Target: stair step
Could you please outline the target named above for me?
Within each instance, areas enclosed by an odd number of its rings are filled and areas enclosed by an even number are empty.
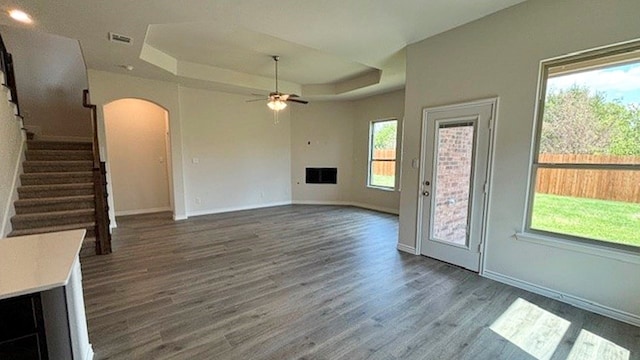
[[[32,161],[26,160],[23,164],[24,173],[32,173],[55,172],[69,172],[92,171],[94,162],[86,160],[62,161]]]
[[[32,150],[92,150],[92,142],[73,142],[51,141],[46,141],[32,140],[27,142],[27,149]]]
[[[16,215],[11,218],[12,229],[19,230],[55,226],[95,222],[95,213],[93,209],[82,209],[80,210],[71,210],[25,214]]]
[[[26,156],[26,160],[32,161],[45,160],[93,160],[93,152],[90,150],[28,150],[25,152]]]
[[[95,236],[95,222],[90,222],[92,223],[86,222],[88,223],[68,224],[64,225],[43,227],[28,229],[14,230],[8,234],[8,237],[11,237],[27,235],[55,232],[70,230],[79,229],[87,229],[87,233],[86,236]]]
[[[21,181],[21,185],[35,185],[58,184],[83,183],[88,183],[93,181],[93,173],[90,171],[84,171],[80,172],[56,172],[32,173],[22,174],[20,177]]]
[[[84,195],[80,196],[73,196],[53,197],[43,198],[21,199],[18,200],[14,203],[16,214],[20,215],[25,214],[40,213],[50,211],[61,211],[70,210],[89,209],[94,210],[95,204],[93,195]]]
[[[20,200],[21,199],[46,198],[55,197],[78,196],[85,195],[94,195],[94,183],[74,183],[72,184],[60,184],[38,185],[27,185],[18,187],[18,192]]]

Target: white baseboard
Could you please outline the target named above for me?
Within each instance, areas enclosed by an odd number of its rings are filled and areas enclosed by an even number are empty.
[[[608,317],[636,326],[640,327],[640,316],[616,309],[611,308],[582,298],[564,293],[508,276],[489,270],[484,270],[482,276],[499,282],[519,288],[541,295],[569,304],[582,309]]]
[[[410,246],[405,244],[398,243],[397,245],[397,249],[400,251],[408,253],[413,255],[417,255],[415,247]]]
[[[399,215],[399,210],[397,209],[388,208],[364,203],[360,203],[354,202],[355,203],[351,203],[351,205],[357,207],[376,211],[395,215]]]
[[[85,355],[84,359],[87,360],[93,360],[94,358],[94,352],[91,344],[88,345],[87,353]]]
[[[175,221],[179,221],[188,219],[188,216],[186,214],[176,215],[178,214],[173,214],[173,220]]]
[[[352,206],[352,202],[340,201],[333,201],[311,200],[293,200],[290,204],[297,205],[315,205],[336,206]]]
[[[262,204],[247,205],[243,206],[223,208],[193,211],[187,211],[187,218],[197,216],[217,214],[231,212],[247,210],[257,209],[269,207],[282,206],[287,205],[291,205],[291,201],[287,201],[283,202],[278,202]]]
[[[261,204],[225,208],[205,210],[193,211],[188,212],[186,217],[180,217],[178,218],[174,216],[174,220],[184,220],[190,217],[207,215],[239,211],[271,207],[289,205],[315,205],[338,206],[350,206],[398,215],[398,211],[393,209],[384,208],[366,204],[342,201],[327,201],[305,200],[296,200],[294,201],[290,201]]]
[[[351,206],[381,212],[398,215],[400,210],[383,207],[381,207],[364,203],[344,201],[327,201],[305,200],[294,200],[291,204],[298,205],[318,205],[341,206]]]
[[[36,140],[45,141],[51,141],[72,142],[92,142],[92,138],[90,137],[67,136],[46,135],[39,135]]]
[[[14,202],[18,199],[18,194],[17,189],[20,184],[20,176],[22,173],[22,164],[25,159],[25,145],[26,143],[23,135],[23,140],[20,146],[19,155],[16,160],[14,167],[13,180],[12,179],[11,191],[12,191],[5,206],[5,216],[2,220],[0,231],[0,238],[4,238],[12,231],[12,227],[10,221],[11,217],[15,216],[15,207],[13,206]]]
[[[171,211],[173,210],[169,207],[159,207],[159,208],[137,209],[133,210],[115,211],[115,216],[122,216],[134,215],[145,214],[162,212]]]

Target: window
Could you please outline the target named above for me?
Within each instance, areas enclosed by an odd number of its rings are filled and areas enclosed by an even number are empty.
[[[398,122],[395,118],[390,120],[383,120],[371,121],[370,126],[369,161],[368,182],[368,186],[379,188],[394,189],[396,182],[397,137],[397,128]]]
[[[630,43],[601,49],[546,62],[543,62],[538,110],[528,214],[526,231],[640,252],[640,41]]]

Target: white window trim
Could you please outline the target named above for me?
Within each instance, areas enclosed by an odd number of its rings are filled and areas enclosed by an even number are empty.
[[[544,104],[546,93],[546,86],[550,67],[574,63],[578,61],[596,58],[617,53],[621,54],[627,52],[640,50],[640,39],[630,41],[583,51],[563,56],[547,59],[540,61],[538,83],[536,94],[536,102],[532,132],[532,138],[530,151],[528,180],[522,231],[514,234],[516,239],[558,248],[566,249],[603,257],[619,260],[636,264],[640,264],[640,247],[610,242],[603,240],[592,239],[540,230],[532,229],[530,225],[532,214],[537,168],[550,168],[554,167],[587,169],[592,168],[602,168],[626,170],[640,170],[640,165],[618,164],[537,164],[539,152],[540,135],[542,124],[542,117],[544,113]]]
[[[399,165],[400,159],[399,155],[400,143],[400,136],[401,126],[400,122],[397,118],[393,117],[391,118],[387,118],[372,120],[369,122],[368,149],[367,148],[368,156],[367,165],[366,188],[389,192],[394,192],[399,190]],[[387,122],[390,121],[396,121],[396,146],[395,165],[394,186],[390,187],[375,185],[371,185],[371,173],[373,149],[373,124],[380,122]]]

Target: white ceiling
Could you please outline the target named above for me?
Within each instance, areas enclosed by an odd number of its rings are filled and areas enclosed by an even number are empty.
[[[30,0],[0,0],[0,10],[19,8],[31,14],[35,21],[33,25],[18,25],[6,16],[0,16],[0,24],[23,27],[80,40],[88,68],[114,72],[127,72],[118,65],[133,65],[130,75],[177,82],[186,85],[242,93],[267,93],[273,89],[273,62],[269,55],[281,55],[280,72],[283,90],[296,92],[311,99],[350,99],[398,89],[405,85],[405,47],[410,44],[516,4],[525,0],[400,0],[391,2],[379,0],[281,0],[269,2],[262,0],[192,0],[186,1],[164,0],[76,0],[54,1]],[[133,37],[132,46],[107,42],[108,31]]]

